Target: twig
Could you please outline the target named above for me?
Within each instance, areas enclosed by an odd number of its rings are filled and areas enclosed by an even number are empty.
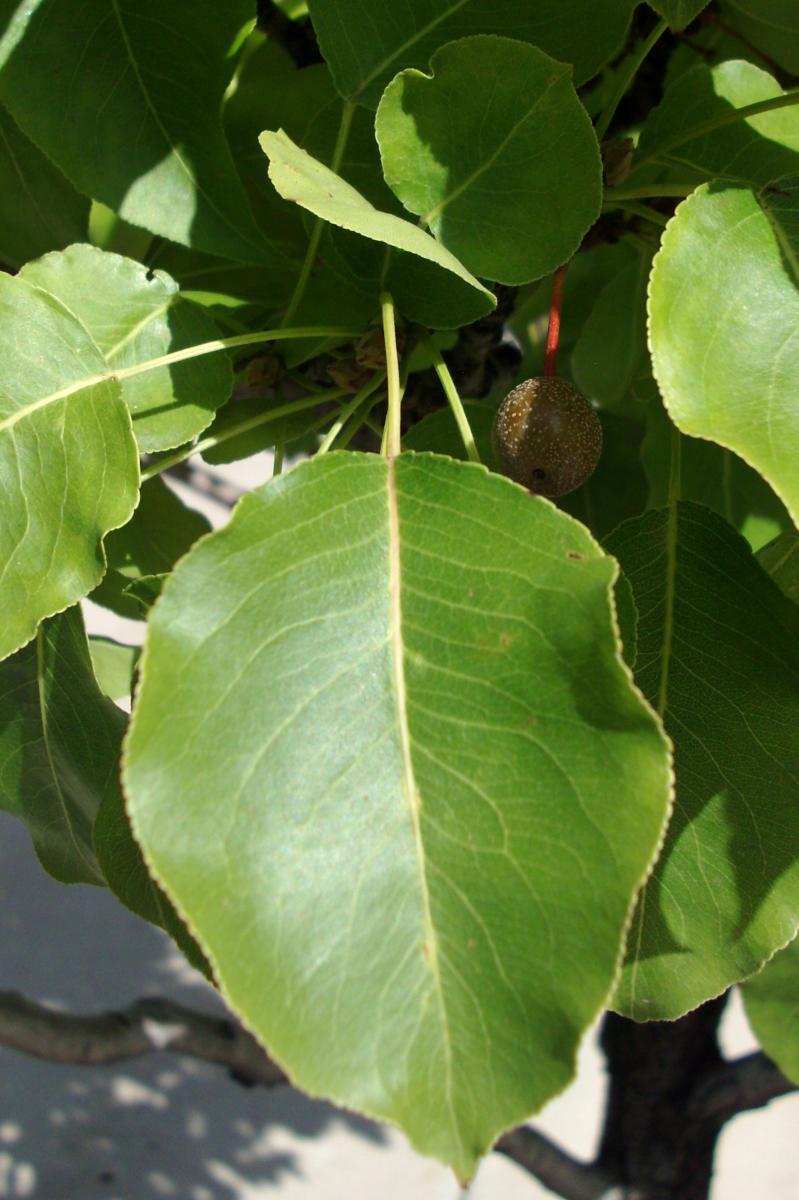
[[[86,1016],[73,1015],[52,1010],[15,992],[0,992],[0,1044],[32,1056],[67,1065],[99,1065],[140,1057],[163,1050],[225,1066],[239,1082],[270,1087],[288,1082],[285,1075],[268,1057],[253,1037],[233,1019],[201,1013],[169,1000],[143,997],[125,1009]]]
[[[797,1085],[785,1077],[773,1061],[760,1051],[724,1062],[713,1071],[707,1074],[695,1091],[690,1107],[693,1120],[721,1119],[725,1121],[740,1113],[765,1106],[773,1100],[797,1090]]]
[[[621,1200],[623,1193],[621,1186],[609,1177],[595,1165],[579,1162],[543,1135],[528,1126],[522,1126],[500,1138],[494,1149],[511,1159],[537,1178],[543,1185],[565,1200]]]

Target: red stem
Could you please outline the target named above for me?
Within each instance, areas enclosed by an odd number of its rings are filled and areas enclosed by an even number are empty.
[[[544,372],[546,376],[555,376],[556,370],[561,324],[561,314],[566,276],[569,264],[566,263],[555,271],[552,282],[552,291],[546,349]]]

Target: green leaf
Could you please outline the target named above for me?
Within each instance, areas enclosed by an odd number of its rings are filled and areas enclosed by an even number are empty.
[[[411,427],[403,437],[403,448],[407,450],[428,451],[465,461],[467,457],[463,441],[451,410],[448,406],[444,406]],[[496,469],[492,443],[492,430],[497,408],[488,404],[464,399],[463,404],[482,463],[492,469]]]
[[[799,533],[793,529],[783,533],[761,549],[758,554],[758,561],[784,593],[792,600],[799,603]]]
[[[664,99],[644,125],[637,152],[638,159],[655,159],[671,167],[673,175],[699,181],[722,178],[738,183],[762,186],[783,175],[799,172],[799,107],[785,107],[723,125],[688,141],[679,140],[685,132],[704,123],[729,116],[732,110],[785,95],[771,74],[748,62],[737,60],[725,62],[711,68],[701,64],[677,78],[667,90]]]
[[[760,475],[735,454],[712,442],[684,437],[681,441],[680,497],[702,504],[718,513],[749,542],[753,550],[757,551],[792,523],[782,503]],[[648,501],[645,507],[656,508],[664,506],[668,501],[671,444],[674,428],[658,396],[654,394],[649,405],[646,434],[641,447],[641,462],[649,483]]]
[[[0,95],[25,134],[65,173],[80,191],[102,201],[127,220],[180,243],[239,260],[264,263],[283,250],[275,243],[270,247],[255,222],[222,131],[219,107],[236,61],[231,53],[244,23],[253,17],[250,0],[228,0],[224,5],[199,7],[191,0],[81,0],[33,0],[21,7],[17,0],[0,0]],[[54,72],[53,64],[66,64]]]
[[[646,298],[651,259],[648,254],[637,254],[634,260],[623,266],[601,291],[582,329],[571,356],[572,376],[577,387],[590,399],[605,409],[614,409],[623,413],[640,412],[640,405],[630,398],[630,392],[647,358],[646,331]]]
[[[99,686],[106,696],[115,701],[130,698],[134,673],[140,652],[140,646],[122,644],[110,638],[98,636],[89,636],[89,647],[94,673]]]
[[[124,714],[98,690],[79,607],[75,607],[41,624],[35,640],[0,665],[0,806],[22,820],[28,828],[42,866],[60,882],[105,883],[93,849],[93,824],[101,800],[118,786],[120,742],[126,722]]]
[[[655,375],[671,418],[685,434],[709,439],[732,450],[762,474],[785,503],[795,522],[799,519],[799,349],[799,239],[773,199],[787,198],[795,206],[799,180],[784,180],[756,195],[747,189],[702,187],[679,207],[664,236],[662,247],[654,261],[650,284],[650,344]]]
[[[681,31],[689,24],[707,7],[709,0],[649,0],[650,6],[666,21],[673,30]]]
[[[460,322],[441,315],[441,304],[429,298],[428,287],[439,283],[442,270],[446,273],[446,289],[453,294],[456,305],[472,309],[466,320],[473,320],[494,308],[495,298],[452,254],[416,225],[392,214],[378,211],[359,193],[339,176],[293,143],[283,132],[261,133],[260,144],[270,160],[269,175],[278,193],[332,224],[402,252],[391,257],[384,284],[392,293],[398,308],[409,318],[436,327],[452,327]],[[409,255],[413,261],[409,271]]]
[[[86,245],[75,245],[60,253],[54,253],[27,265],[20,273],[26,281],[54,295],[86,329],[111,369],[131,366],[189,346],[213,340],[220,335],[216,327],[200,308],[181,298],[177,285],[164,271],[152,271],[136,261]],[[209,424],[216,409],[229,398],[234,380],[228,355],[221,353],[152,370],[122,382],[122,395],[130,410],[140,451],[149,452],[175,447],[193,438]]]
[[[576,85],[590,78],[619,49],[629,25],[633,4],[630,0],[493,0],[489,6],[482,0],[407,0],[402,4],[376,10],[371,0],[309,0],[309,8],[322,52],[341,94],[374,109],[384,88],[398,71],[407,67],[426,68],[436,49],[453,40],[477,34],[500,34],[534,44],[556,59],[573,64]]]
[[[647,482],[640,462],[640,448],[644,427],[638,422],[615,413],[600,410],[598,414],[603,430],[602,454],[594,472],[581,487],[557,501],[558,507],[584,523],[598,539],[603,538],[624,520],[642,513],[647,508]]]
[[[75,603],[97,584],[106,569],[101,540],[109,530],[126,523],[134,509],[138,488],[138,455],[130,418],[118,384],[103,376],[107,363],[83,326],[53,297],[21,279],[0,275],[0,562],[1,659],[31,640],[41,620]]]
[[[10,266],[18,267],[28,260],[46,252],[86,238],[90,203],[88,199],[78,194],[66,178],[25,136],[5,109],[0,104],[0,177],[3,181],[0,197],[0,259]]]
[[[170,572],[180,557],[188,551],[197,539],[210,531],[211,525],[204,516],[183,504],[179,497],[157,476],[142,484],[138,505],[130,520],[121,528],[110,533],[105,543],[109,571],[90,597],[95,602],[129,619],[141,619],[141,608],[137,601],[124,592],[128,584],[140,578]]]
[[[615,568],[581,526],[497,475],[435,456],[402,455],[392,464],[374,455],[334,453],[305,464],[244,497],[227,527],[207,539],[178,566],[153,613],[123,780],[133,825],[151,871],[172,897],[207,953],[226,999],[303,1089],[400,1125],[419,1150],[444,1160],[466,1179],[500,1131],[517,1123],[567,1083],[580,1036],[597,1014],[615,977],[619,945],[632,897],[654,852],[666,809],[669,770],[665,742],[620,662],[608,601]]]
[[[431,59],[431,77],[413,69],[401,72],[386,89],[378,107],[375,128],[386,181],[405,206],[471,270],[480,276],[510,284],[522,284],[551,272],[573,254],[600,212],[602,191],[599,149],[591,122],[573,87],[571,67],[552,59],[534,46],[507,38],[478,36],[451,43],[438,50]]]
[[[777,1065],[786,1077],[799,1085],[799,941],[795,940],[774,956],[760,972],[742,984],[741,991],[750,1024],[763,1050]]]
[[[628,941],[628,955],[614,1007],[637,1019],[674,1019],[753,972],[795,933],[799,904],[799,812],[796,805],[799,752],[796,736],[799,708],[799,610],[784,597],[755,560],[745,542],[718,516],[693,503],[684,502],[625,523],[607,539],[607,547],[618,559],[632,587],[638,611],[636,679],[643,692],[660,711],[675,747],[676,801],[664,848],[640,900]]]
[[[733,27],[793,75],[799,74],[799,11],[794,0],[725,0],[722,9],[723,15]]]

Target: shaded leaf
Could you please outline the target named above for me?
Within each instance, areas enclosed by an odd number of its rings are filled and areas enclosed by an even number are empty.
[[[46,252],[86,238],[90,201],[76,191],[66,178],[33,144],[22,132],[5,109],[0,104],[0,174],[3,184],[0,194],[0,259],[10,266],[18,267],[28,260]]]
[[[670,27],[677,31],[681,31],[696,18],[703,9],[707,7],[709,0],[648,0],[651,7],[668,22]]]
[[[0,612],[4,613],[0,636],[0,659],[31,640],[40,621],[82,599],[99,581],[106,569],[101,539],[110,530],[128,521],[138,493],[138,456],[130,418],[118,384],[103,376],[107,363],[83,326],[53,297],[21,279],[0,275],[0,563]]]
[[[799,712],[799,613],[759,566],[745,542],[721,518],[699,505],[683,502],[673,508],[650,512],[626,523],[607,539],[606,546],[619,560],[632,588],[638,611],[636,679],[645,695],[658,707],[675,747],[676,801],[664,848],[641,898],[629,936],[627,960],[614,1007],[637,1019],[674,1019],[753,972],[795,933],[799,902],[799,812],[796,805],[799,749],[795,735]]]
[[[220,332],[202,310],[181,297],[176,283],[164,271],[153,271],[134,260],[87,245],[75,245],[60,253],[52,253],[24,267],[20,276],[53,295],[83,324],[111,369],[128,367],[192,345],[214,340]],[[122,395],[132,415],[134,433],[142,453],[175,447],[191,439],[209,424],[216,409],[229,398],[233,385],[232,368],[225,352],[161,367],[122,381]]]
[[[724,17],[759,48],[782,65],[790,73],[799,75],[799,12],[794,0],[724,0],[722,7]]]
[[[650,341],[654,372],[670,416],[683,433],[712,440],[734,451],[760,472],[785,503],[794,520],[799,520],[799,345],[799,245],[790,221],[770,201],[775,191],[795,208],[799,191],[798,181],[785,180],[757,195],[747,189],[702,187],[679,207],[655,259],[650,284]]]
[[[309,0],[309,8],[322,52],[341,94],[374,109],[385,86],[399,70],[408,67],[426,68],[433,53],[447,42],[474,34],[500,34],[534,44],[555,58],[574,65],[575,82],[579,84],[592,76],[618,50],[629,25],[633,5],[630,0],[493,0],[489,6],[481,0],[452,0],[443,6],[438,0],[411,0],[379,10],[379,21],[371,0]]]
[[[584,523],[597,538],[603,538],[624,520],[642,513],[647,506],[647,483],[640,460],[640,448],[644,428],[639,422],[615,413],[600,410],[598,414],[602,427],[602,453],[595,471],[579,489],[557,500],[558,507]]]
[[[329,222],[404,253],[392,257],[386,273],[385,283],[404,315],[434,327],[450,327],[485,314],[495,306],[494,297],[452,254],[416,225],[390,213],[380,212],[344,180],[293,143],[284,133],[267,131],[261,134],[260,144],[270,160],[269,177],[281,195]],[[422,284],[441,284],[441,271],[446,272],[444,300],[450,294],[453,301],[445,306]],[[451,318],[452,311],[469,314],[460,320]],[[416,260],[408,270],[408,255]]]
[[[130,582],[139,578],[171,571],[178,559],[185,554],[199,537],[209,532],[211,527],[205,516],[183,504],[182,500],[157,476],[142,484],[138,505],[130,520],[106,538],[105,549],[110,570],[90,597],[95,602],[129,619],[141,619],[141,608],[137,601],[125,594],[125,589]]]
[[[738,183],[762,186],[778,177],[799,171],[799,107],[781,108],[723,125],[689,141],[680,140],[684,133],[701,124],[728,116],[735,109],[781,96],[785,93],[772,75],[747,61],[736,60],[721,63],[713,68],[699,64],[675,80],[667,90],[664,99],[644,125],[637,152],[638,159],[654,158],[672,168],[682,181],[687,177],[699,181],[722,178]]]
[[[34,641],[0,664],[0,806],[26,823],[42,866],[60,882],[105,883],[94,853],[93,824],[103,797],[118,787],[119,755],[126,718],[100,691],[96,683],[80,609],[75,607],[42,623]]]
[[[763,1050],[777,1065],[786,1077],[799,1085],[799,942],[795,939],[768,962],[762,970],[740,986],[750,1024]]]
[[[762,477],[733,452],[704,439],[680,438],[680,494],[683,499],[696,501],[717,512],[750,543],[753,550],[757,551],[792,523],[784,506]],[[647,508],[660,508],[668,502],[671,444],[674,428],[655,389],[648,408],[646,433],[641,448],[641,463],[649,483]]]
[[[583,326],[571,356],[571,371],[575,384],[590,399],[605,409],[640,413],[640,406],[630,396],[631,389],[641,373],[642,365],[648,363],[646,337],[646,298],[651,259],[647,254],[637,254],[634,261],[625,264],[599,293],[593,308]]]
[[[227,1000],[304,1090],[399,1123],[419,1149],[442,1159],[466,1179],[499,1131],[519,1121],[569,1080],[580,1035],[597,1013],[611,985],[630,899],[655,849],[666,806],[668,767],[665,743],[620,663],[608,603],[615,568],[578,524],[484,469],[428,455],[402,455],[392,464],[376,456],[333,452],[245,496],[227,527],[207,539],[178,566],[153,613],[126,762],[125,783],[133,825],[150,868],[175,900],[207,952]]]
[[[435,52],[430,63],[431,77],[413,69],[401,72],[387,87],[378,107],[375,128],[386,181],[408,210],[416,215],[476,275],[510,284],[521,284],[549,273],[575,253],[587,229],[599,216],[602,189],[599,147],[589,118],[573,87],[571,67],[552,59],[535,47],[509,38],[481,36],[450,43]]]
[[[430,414],[409,429],[403,437],[403,448],[407,450],[428,451],[465,461],[467,456],[463,441],[450,408],[446,406]],[[495,471],[496,467],[492,444],[492,431],[496,407],[478,401],[464,400],[463,404],[482,463]]]
[[[799,603],[799,534],[794,528],[783,533],[761,549],[758,554],[758,561],[784,593],[792,600]]]
[[[255,223],[221,128],[220,105],[236,60],[231,53],[243,25],[254,17],[250,0],[228,0],[223,6],[174,0],[166,6],[158,0],[88,0],[36,0],[19,7],[18,0],[1,0],[0,13],[0,95],[25,133],[67,176],[81,192],[101,200],[127,220],[170,239],[231,258],[264,263],[283,252],[278,244],[269,245]]]

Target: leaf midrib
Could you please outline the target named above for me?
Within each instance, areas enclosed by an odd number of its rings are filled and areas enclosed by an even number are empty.
[[[397,48],[374,68],[371,74],[364,79],[354,93],[352,98],[359,96],[389,67],[409,49],[424,38],[431,31],[467,4],[470,0],[456,0],[428,23],[417,30],[411,38]]]
[[[395,458],[388,462],[387,482],[389,539],[389,636],[397,704],[397,716],[402,762],[402,791],[409,811],[422,899],[424,938],[427,951],[426,962],[431,974],[442,1031],[446,1071],[446,1095],[453,1134],[462,1152],[464,1147],[453,1103],[452,1039],[443,990],[438,936],[433,921],[421,825],[421,796],[416,782],[411,750],[405,671],[405,652],[402,627],[400,535]]]

